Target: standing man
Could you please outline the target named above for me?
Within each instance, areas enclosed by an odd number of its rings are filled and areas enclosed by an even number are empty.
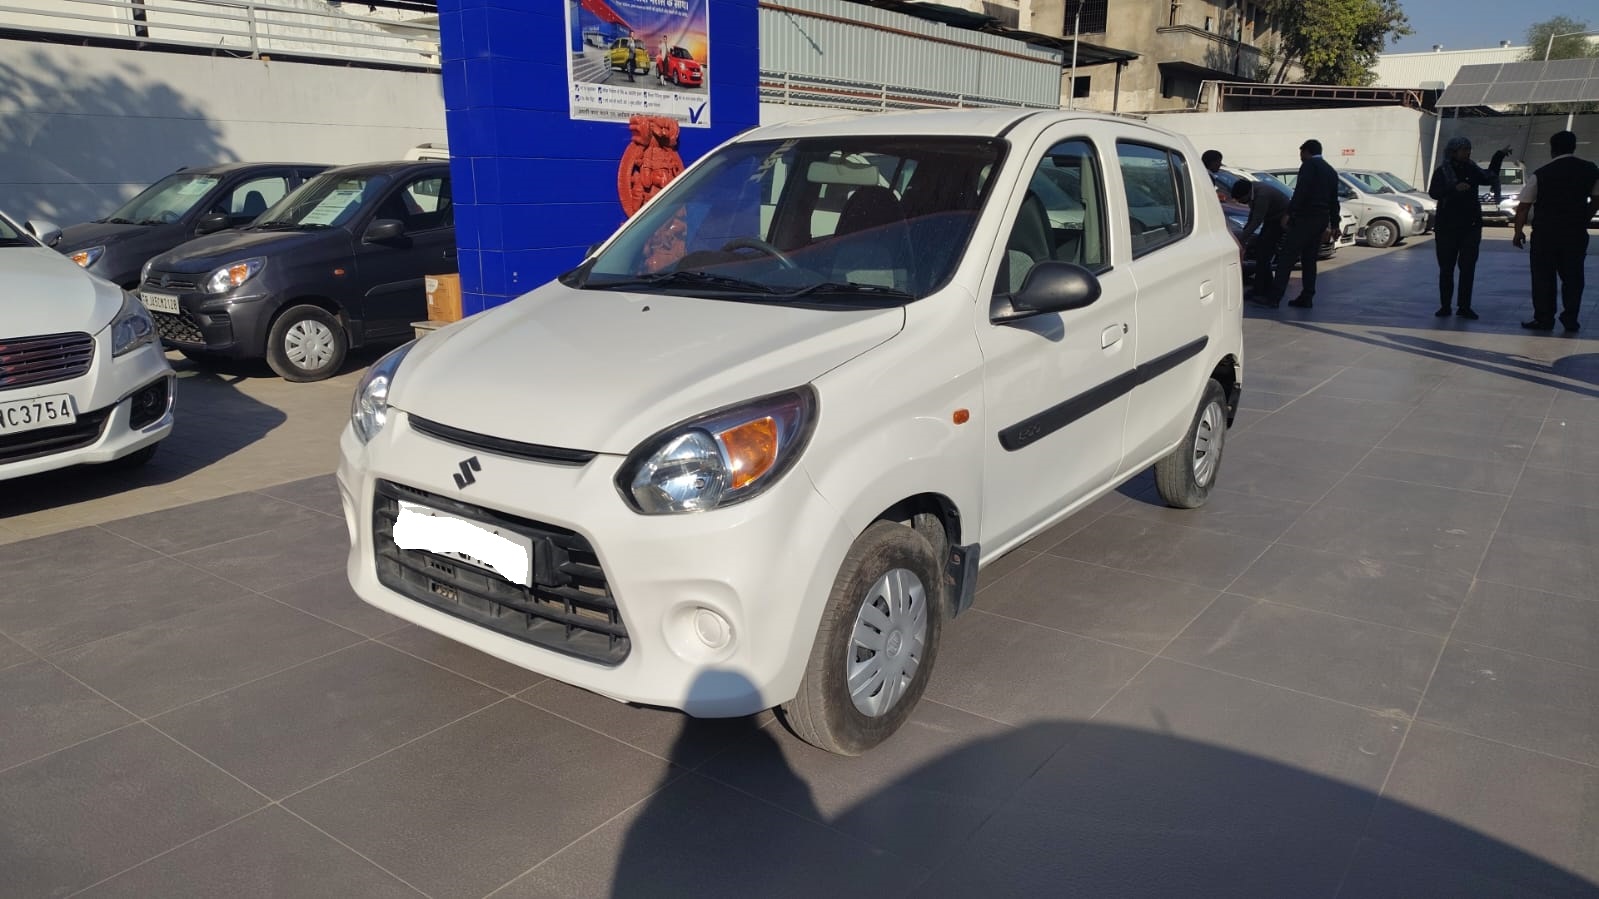
[[[1231,194],[1235,201],[1249,205],[1250,215],[1239,238],[1255,261],[1253,291],[1255,295],[1264,298],[1272,295],[1273,279],[1271,263],[1283,235],[1282,219],[1288,211],[1289,198],[1286,194],[1269,184],[1256,185],[1247,179],[1240,178],[1233,186]],[[1258,228],[1260,232],[1251,243]]]
[[[1458,316],[1472,321],[1479,317],[1471,308],[1475,266],[1479,256],[1483,225],[1478,187],[1495,184],[1502,160],[1511,152],[1508,147],[1495,151],[1486,173],[1471,158],[1471,142],[1463,137],[1453,137],[1446,143],[1444,159],[1435,171],[1429,185],[1429,195],[1438,202],[1435,227],[1435,248],[1439,269],[1440,306],[1435,315],[1443,318],[1452,314],[1451,301],[1454,291],[1454,271],[1459,268]]]
[[[1302,164],[1297,175],[1287,213],[1282,219],[1285,235],[1275,259],[1275,278],[1271,295],[1255,302],[1276,309],[1285,297],[1295,260],[1301,265],[1302,293],[1288,305],[1298,308],[1312,308],[1316,286],[1316,265],[1319,246],[1336,232],[1340,216],[1338,200],[1338,174],[1322,157],[1322,144],[1311,138],[1299,147]]]
[[[1219,150],[1211,149],[1203,152],[1201,158],[1202,163],[1210,176],[1220,202],[1226,202],[1229,196],[1228,188],[1217,177],[1223,163],[1223,155]]]
[[[1534,318],[1521,324],[1529,330],[1551,331],[1554,325],[1556,304],[1556,281],[1558,277],[1563,308],[1559,318],[1567,333],[1579,331],[1578,313],[1584,288],[1584,267],[1589,238],[1586,227],[1599,209],[1599,168],[1593,162],[1575,157],[1576,137],[1572,131],[1560,131],[1549,140],[1553,160],[1529,176],[1520,194],[1514,220],[1513,244],[1520,249],[1525,243],[1524,228],[1531,212],[1534,232],[1530,256]]]

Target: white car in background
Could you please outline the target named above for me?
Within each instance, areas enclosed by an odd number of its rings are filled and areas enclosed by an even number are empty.
[[[0,397],[0,481],[81,464],[138,465],[149,460],[172,429],[173,373],[160,346],[152,319],[137,297],[87,272],[69,258],[46,246],[60,231],[43,223],[23,226],[0,213]]]

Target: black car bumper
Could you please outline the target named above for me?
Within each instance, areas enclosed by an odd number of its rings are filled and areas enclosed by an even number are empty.
[[[252,294],[219,297],[192,291],[177,292],[161,283],[158,275],[140,285],[139,292],[152,316],[165,346],[183,351],[200,352],[233,358],[259,358],[264,355],[267,335],[277,303],[270,295]],[[170,305],[153,299],[152,295],[163,298],[176,297],[178,311],[173,313]]]

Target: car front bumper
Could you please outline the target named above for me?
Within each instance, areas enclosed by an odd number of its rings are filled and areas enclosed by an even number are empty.
[[[602,454],[579,466],[507,457],[422,434],[396,409],[385,428],[364,446],[349,427],[344,428],[338,479],[351,545],[347,574],[358,596],[382,610],[513,664],[620,701],[675,708],[703,718],[748,715],[788,701],[798,691],[823,607],[850,540],[837,515],[798,468],[754,500],[710,512],[656,516],[634,513],[613,483],[623,457]],[[527,590],[458,559],[396,547],[390,525],[396,486],[404,499],[471,520],[534,534],[535,558],[549,541],[553,570],[580,567],[608,598],[568,605],[568,642],[552,636],[548,616],[563,613],[542,586]],[[616,613],[608,620],[592,608],[610,603]],[[494,593],[512,605],[484,599]],[[594,634],[608,629],[607,644]]]
[[[175,349],[234,358],[259,358],[263,356],[273,313],[278,307],[271,294],[251,284],[246,284],[238,295],[217,296],[191,291],[177,292],[146,282],[140,286],[140,297],[151,291],[177,296],[180,312],[176,314],[150,310],[164,345]]]

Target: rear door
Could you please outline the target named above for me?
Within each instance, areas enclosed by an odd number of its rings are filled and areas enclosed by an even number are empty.
[[[374,243],[358,235],[355,261],[363,296],[355,314],[368,338],[407,333],[412,323],[426,318],[425,276],[456,273],[457,266],[453,208],[448,167],[438,166],[413,174],[392,186],[369,222],[387,219],[400,221],[405,229],[399,238]]]

